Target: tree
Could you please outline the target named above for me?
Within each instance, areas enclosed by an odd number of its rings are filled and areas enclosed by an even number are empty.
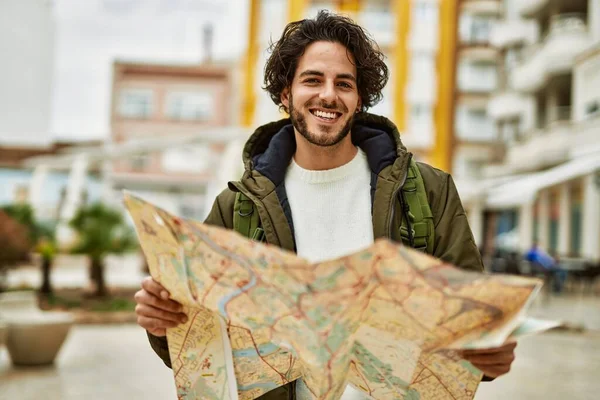
[[[51,224],[42,223],[36,219],[32,207],[27,204],[10,204],[1,209],[27,229],[30,244],[34,246],[36,251],[41,255],[42,284],[39,291],[44,294],[52,294],[52,289],[50,276],[53,262],[57,252],[57,245],[55,239],[55,227]]]
[[[28,260],[30,251],[32,246],[27,228],[21,224],[14,218],[10,216],[5,211],[0,210],[0,291],[5,289],[1,278],[5,275],[9,266],[16,263]]]
[[[100,203],[96,203],[79,209],[69,225],[77,232],[77,241],[72,251],[77,254],[86,254],[90,260],[90,277],[95,288],[94,296],[107,296],[107,289],[105,284],[104,269],[105,257],[110,254],[121,254],[136,248],[137,242],[133,231],[126,223],[121,212],[110,208]]]

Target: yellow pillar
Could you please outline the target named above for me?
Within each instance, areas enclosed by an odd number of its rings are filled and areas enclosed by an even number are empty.
[[[339,7],[339,12],[350,15],[350,16],[355,17],[356,15],[360,11],[361,5],[361,0],[340,0]]]
[[[408,47],[408,37],[410,26],[410,0],[393,0],[394,13],[397,21],[393,59],[393,70],[391,75],[393,82],[388,83],[394,85],[394,90],[393,94],[394,98],[393,107],[393,119],[400,132],[406,131],[406,104],[405,97],[407,80],[409,56]]]
[[[260,2],[263,0],[250,0],[250,8],[248,30],[248,45],[246,50],[242,108],[242,125],[249,128],[253,123],[256,106],[255,78],[258,56],[259,46],[258,42],[260,14]]]
[[[304,18],[304,16],[306,5],[306,0],[288,0],[288,21],[291,22],[300,20]]]
[[[457,1],[439,1],[440,9],[439,53],[437,65],[438,87],[437,93],[438,99],[435,111],[435,144],[431,162],[434,166],[448,172],[451,172],[453,149],[453,140],[452,136],[454,89],[456,44],[457,28]]]

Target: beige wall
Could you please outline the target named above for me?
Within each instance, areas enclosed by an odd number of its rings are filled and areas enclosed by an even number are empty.
[[[155,137],[174,136],[188,136],[212,126],[225,126],[231,123],[230,112],[230,85],[229,74],[203,73],[200,66],[192,73],[184,68],[178,73],[175,67],[169,67],[169,73],[159,70],[155,73],[131,71],[117,64],[115,71],[111,111],[112,140],[116,142],[134,142]],[[115,173],[128,173],[162,175],[205,179],[207,173],[201,165],[210,165],[213,153],[222,153],[223,145],[216,145],[205,149],[199,148],[188,149],[187,156],[183,150],[177,153],[189,158],[190,171],[173,170],[168,167],[165,159],[170,151],[172,158],[174,150],[168,150],[146,154],[133,159],[120,160],[113,165]],[[173,120],[166,113],[167,95],[173,91],[180,91],[198,93],[209,93],[212,98],[212,111],[208,119],[199,121]],[[151,91],[153,98],[152,114],[146,118],[132,118],[124,117],[119,114],[120,93],[127,89],[138,89]],[[199,161],[198,156],[206,159]]]

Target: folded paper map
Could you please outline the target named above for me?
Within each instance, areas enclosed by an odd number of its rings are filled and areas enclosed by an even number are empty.
[[[495,347],[516,336],[552,327],[546,324],[526,323],[525,309],[541,286],[540,280],[509,276],[488,275],[461,270],[419,252],[387,240],[377,240],[371,247],[339,259],[312,264],[290,252],[250,240],[232,231],[178,218],[143,200],[126,193],[125,202],[133,219],[152,277],[169,291],[171,298],[183,304],[189,319],[186,324],[166,331],[178,396],[182,399],[253,399],[299,378],[310,397],[321,399],[339,399],[348,384],[374,399],[473,399],[482,373],[458,355],[457,349]]]

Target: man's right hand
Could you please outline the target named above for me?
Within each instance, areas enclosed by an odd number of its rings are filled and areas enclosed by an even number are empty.
[[[135,310],[137,317],[137,323],[142,327],[155,336],[163,337],[166,336],[166,329],[178,326],[179,324],[187,322],[187,317],[182,311],[182,307],[180,303],[169,299],[169,294],[164,287],[150,277],[146,277],[142,282],[141,289],[133,296],[137,304]]]

